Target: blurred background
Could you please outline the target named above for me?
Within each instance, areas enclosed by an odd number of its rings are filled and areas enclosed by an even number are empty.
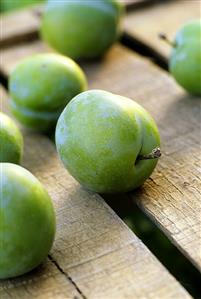
[[[165,266],[195,298],[201,298],[200,282],[201,282],[199,273],[193,266],[177,249],[157,227],[145,214],[141,212],[141,211],[133,201],[133,200],[126,197],[124,201],[121,194],[121,199],[115,198],[115,200],[108,196],[104,198],[107,202],[133,231],[147,246],[157,257]],[[35,4],[41,4],[45,2],[45,0],[0,0],[0,13],[11,12]]]

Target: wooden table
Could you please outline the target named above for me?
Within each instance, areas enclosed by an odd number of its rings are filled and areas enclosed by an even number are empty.
[[[101,196],[84,190],[68,173],[60,163],[53,143],[45,136],[28,132],[24,129],[25,148],[23,165],[39,178],[52,197],[57,215],[57,232],[55,242],[47,261],[37,269],[26,275],[12,280],[0,281],[0,299],[13,298],[17,299],[34,298],[69,298],[73,299],[84,298],[104,299],[145,298],[161,299],[178,298],[192,298],[187,292],[128,227],[122,221],[106,203]],[[159,227],[167,236],[196,267],[201,271],[201,242],[200,149],[200,122],[201,100],[189,95],[176,84],[169,74],[153,63],[150,58],[146,58],[121,44],[118,43],[112,47],[101,61],[81,64],[88,78],[90,89],[95,88],[103,89],[132,98],[140,103],[152,114],[158,125],[161,134],[163,155],[154,173],[140,189],[125,195],[133,200]],[[129,8],[124,25],[125,30],[132,40],[138,40],[166,60],[169,54],[166,46],[155,37],[162,29],[172,38],[176,30],[184,21],[199,16],[199,1],[153,1],[130,1]],[[4,84],[13,68],[20,59],[35,53],[51,51],[38,37],[40,18],[37,13],[42,9],[35,7],[12,13],[2,17],[2,28],[0,72]],[[1,85],[1,110],[9,114],[7,103],[8,95],[5,87]]]

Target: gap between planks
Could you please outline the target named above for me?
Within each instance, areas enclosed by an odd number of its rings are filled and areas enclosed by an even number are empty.
[[[131,39],[132,41],[132,38],[142,44],[147,46],[147,48],[153,51],[156,55],[160,56],[163,61],[167,61],[170,55],[171,47],[166,43],[162,40],[159,39],[158,35],[162,32],[166,34],[170,40],[174,40],[176,33],[184,23],[193,19],[200,18],[201,4],[201,0],[173,0],[171,1],[161,1],[150,6],[139,10],[134,10],[129,12],[124,20],[124,29]]]

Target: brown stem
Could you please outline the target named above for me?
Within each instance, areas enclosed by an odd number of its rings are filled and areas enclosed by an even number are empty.
[[[155,148],[151,151],[152,152],[146,155],[140,155],[136,158],[139,160],[142,160],[155,159],[160,157],[161,155],[161,151],[159,147]]]
[[[160,34],[158,35],[160,39],[164,40],[164,41],[170,45],[170,46],[175,48],[176,47],[176,43],[169,40],[165,33],[161,32],[162,33],[158,33]]]

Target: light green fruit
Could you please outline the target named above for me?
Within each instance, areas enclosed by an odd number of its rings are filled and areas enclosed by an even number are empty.
[[[48,0],[42,20],[41,31],[42,38],[50,44],[54,48],[63,54],[71,57],[75,59],[92,58],[102,55],[118,38],[120,34],[120,24],[124,9],[124,8],[121,2],[116,0],[98,0],[94,1],[88,0],[64,1]]]
[[[11,98],[10,105],[12,111],[15,117],[25,126],[41,131],[47,131],[56,124],[57,119],[65,106],[73,97],[86,89],[87,85],[86,79],[84,74],[80,67],[71,59],[58,54],[39,54],[25,59],[18,64],[12,73],[9,80],[9,90]]]
[[[106,193],[125,192],[138,187],[149,177],[156,165],[158,159],[140,160],[160,145],[160,139],[157,127],[153,119],[145,109],[135,102],[127,98],[104,91],[100,90],[91,90],[82,93],[75,97],[66,107],[59,118],[56,129],[56,144],[59,155],[65,166],[73,177],[81,183],[85,187],[95,192]]]
[[[52,203],[50,197],[41,184],[30,172],[20,166],[9,163],[0,163],[0,234],[0,279],[4,279],[19,276],[31,270],[40,264],[46,257],[52,245],[55,233],[55,215]]]
[[[201,19],[197,19],[187,23],[180,29],[176,35],[175,44],[173,48],[169,63],[169,67],[170,71],[178,83],[185,89],[190,93],[197,95],[201,95]]]
[[[20,131],[12,119],[8,116],[1,112],[0,113],[0,162],[9,162],[19,164],[21,161],[22,156],[23,152],[23,139],[22,135]]]

